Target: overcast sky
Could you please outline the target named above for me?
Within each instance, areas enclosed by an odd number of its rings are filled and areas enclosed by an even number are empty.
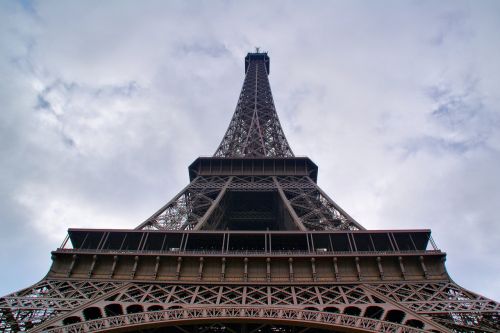
[[[258,46],[268,51],[271,59],[271,85],[282,126],[296,155],[307,155],[319,165],[319,185],[345,210],[368,229],[430,228],[439,247],[447,252],[447,267],[453,279],[464,287],[500,301],[500,131],[500,1],[273,1],[207,2],[127,1],[0,1],[0,296],[30,285],[45,276],[50,264],[50,251],[59,247],[68,227],[105,228],[134,228],[188,184],[187,166],[199,155],[213,155],[232,117],[244,76],[244,55]]]

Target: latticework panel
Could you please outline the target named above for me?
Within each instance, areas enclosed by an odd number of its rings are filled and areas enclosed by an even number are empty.
[[[375,290],[408,307],[420,313],[432,313],[489,312],[493,313],[500,311],[500,305],[494,301],[487,298],[470,292],[451,282],[442,282],[440,283],[391,283],[376,285]]]
[[[452,329],[457,332],[500,332],[500,304],[483,296],[472,293],[451,282],[443,282],[441,283],[412,283],[382,284],[375,286],[375,290],[413,310],[420,313],[430,315],[435,321],[444,325]]]
[[[51,318],[62,314],[80,305],[105,294],[113,290],[122,285],[122,283],[110,282],[74,281],[43,280],[33,286],[0,298],[0,331],[10,332],[23,331],[41,323]]]
[[[214,203],[215,200],[229,179],[229,177],[197,177],[182,191],[177,195],[168,203],[152,216],[138,227],[138,229],[153,230],[189,230],[193,228],[207,212]]]
[[[109,307],[118,307],[122,309],[118,314],[133,311],[129,309],[141,308],[140,311],[200,307],[219,309],[225,308],[258,309],[260,315],[267,309],[280,308],[300,309],[344,314],[344,319],[354,315],[377,320],[389,320],[392,311],[400,312],[402,316],[400,323],[430,323],[426,317],[457,332],[473,331],[480,332],[494,332],[498,330],[499,304],[483,297],[469,292],[450,282],[420,283],[388,283],[372,285],[363,284],[337,285],[272,285],[268,286],[246,285],[177,285],[158,283],[124,283],[57,280],[45,280],[31,287],[0,299],[0,308],[2,315],[0,329],[8,332],[23,331],[49,320],[45,326],[52,325],[74,318],[81,318],[87,308],[101,309],[101,313],[105,313]],[[90,321],[84,325],[108,325],[111,321]],[[381,326],[383,322],[367,320],[367,324]]]
[[[263,58],[258,60],[251,60],[247,72],[235,112],[228,128],[214,156],[221,157],[255,157],[259,156],[278,157],[289,157],[293,156],[293,152],[289,146],[279,121],[275,108],[267,73],[265,61]]]
[[[444,315],[432,315],[432,319],[436,322],[458,333],[474,332],[481,333],[496,333],[500,332],[500,313],[485,313],[477,312],[475,313],[452,313]]]
[[[229,186],[229,190],[241,192],[250,191],[248,192],[257,191],[275,191],[276,187],[272,176],[240,176],[238,177],[234,177]]]
[[[24,331],[28,330],[37,325],[42,323],[51,318],[57,317],[57,316],[62,314],[66,311],[55,310],[50,308],[45,309],[31,310],[17,309],[13,310],[6,308],[0,308],[0,332],[15,332]]]
[[[329,198],[321,190],[309,177],[277,177],[278,181],[287,199],[293,208],[296,214],[304,226],[310,230],[358,230],[363,228],[343,211]]]
[[[287,201],[284,205],[290,209],[289,213],[297,219],[297,223],[310,230],[359,230],[363,228],[324,193],[311,178],[304,176],[276,177],[268,176],[244,176],[222,177],[217,176],[207,177],[198,176],[188,186],[151,217],[139,226],[138,229],[155,230],[188,230],[198,228],[207,221],[206,225],[215,228],[224,215],[227,194],[231,192],[272,192],[283,191],[282,200]]]
[[[218,305],[235,305],[296,306],[341,305],[363,305],[383,303],[379,298],[366,291],[361,285],[315,286],[245,286],[217,285],[213,286],[199,285],[173,285],[151,284],[133,284],[118,294],[111,296],[106,300],[111,302],[145,303],[151,303],[175,305],[197,304]]]
[[[356,285],[316,286],[233,286],[225,285],[215,286],[139,284],[131,285],[119,294],[111,296],[105,301],[135,304],[159,304],[169,306],[188,306],[194,304],[216,306],[251,306],[274,307],[278,306],[303,307],[311,309],[321,309],[325,311],[348,311],[345,309],[359,309],[360,314],[363,310],[367,316],[370,308],[385,307],[400,304],[403,311],[411,311],[432,317],[435,321],[459,332],[465,328],[472,329],[478,332],[493,332],[499,328],[498,323],[500,304],[480,296],[469,293],[453,283],[436,283],[404,284]],[[386,297],[395,302],[391,305],[387,303]]]

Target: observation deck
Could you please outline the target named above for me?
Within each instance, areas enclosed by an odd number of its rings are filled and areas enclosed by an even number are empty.
[[[429,230],[402,230],[310,231],[306,232],[294,231],[168,231],[146,230],[76,229],[70,229],[61,247],[53,252],[53,264],[49,274],[51,278],[69,277],[74,278],[112,279],[128,281],[167,281],[171,283],[199,283],[300,284],[352,283],[362,281],[398,281],[402,279],[415,280],[442,280],[448,276],[444,267],[445,254],[439,250],[431,237]]]

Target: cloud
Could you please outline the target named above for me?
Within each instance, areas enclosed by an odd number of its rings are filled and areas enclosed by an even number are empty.
[[[228,2],[195,3],[153,1],[142,4],[125,1],[97,4],[90,2],[25,1],[0,3],[0,117],[0,152],[0,183],[1,263],[10,270],[1,277],[0,295],[25,286],[42,277],[51,262],[49,252],[58,246],[67,227],[135,227],[188,183],[187,166],[199,155],[212,155],[221,139],[235,107],[243,79],[245,53],[258,45],[271,53],[271,84],[281,123],[296,155],[308,155],[320,166],[319,185],[366,228],[431,228],[437,244],[449,254],[447,264],[453,279],[470,289],[500,300],[497,265],[500,228],[496,212],[500,196],[500,178],[496,170],[500,162],[500,94],[498,90],[500,73],[500,47],[494,42],[500,32],[499,7],[495,2],[331,2],[315,1],[305,4],[278,1],[264,4]]]

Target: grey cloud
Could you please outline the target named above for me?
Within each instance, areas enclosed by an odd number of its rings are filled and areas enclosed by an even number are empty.
[[[211,43],[197,43],[186,45],[180,45],[179,50],[181,55],[190,54],[188,53],[205,54],[214,57],[218,57],[224,55],[229,55],[230,53],[228,49],[223,44],[219,44],[215,41]]]
[[[37,100],[37,102],[35,106],[35,109],[50,109],[51,105],[50,104],[44,97],[42,94],[39,94]]]

